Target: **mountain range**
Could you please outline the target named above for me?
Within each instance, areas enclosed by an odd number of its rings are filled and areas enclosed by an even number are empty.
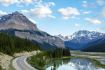
[[[78,31],[69,36],[64,37],[61,35],[56,36],[60,38],[64,41],[66,48],[68,48],[72,50],[76,50],[89,51],[96,51],[94,50],[99,51],[103,51],[101,50],[105,49],[105,34],[103,33],[93,31],[82,30]]]
[[[67,48],[73,50],[89,51],[105,51],[104,48],[105,50],[105,34],[103,33],[93,31],[81,30],[76,32],[71,35],[67,36],[57,35],[59,36],[53,36],[39,29],[36,24],[30,21],[27,17],[20,13],[16,11],[17,12],[10,13],[12,14],[5,15],[0,17],[0,33],[7,33],[5,34],[16,36],[20,38],[26,39],[31,41],[32,43],[37,44],[39,45],[41,49],[48,50],[52,50],[56,48]]]
[[[42,48],[40,49],[48,50],[46,49],[51,49],[51,50],[55,48],[64,48],[64,42],[59,38],[51,35],[37,28],[36,24],[30,21],[27,17],[20,13],[16,11],[17,12],[10,13],[12,14],[5,15],[0,17],[0,32],[15,36],[26,39],[30,40],[31,42],[37,44],[35,43],[40,44],[38,45]]]

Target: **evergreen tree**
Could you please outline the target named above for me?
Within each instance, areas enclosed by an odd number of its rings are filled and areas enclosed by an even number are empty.
[[[25,51],[29,51],[38,50],[39,48],[39,46],[31,43],[31,42],[26,39],[22,39],[17,37],[8,35],[3,33],[0,33],[0,52],[7,54],[12,55],[15,53]]]

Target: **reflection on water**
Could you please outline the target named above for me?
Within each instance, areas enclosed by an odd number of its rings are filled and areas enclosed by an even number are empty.
[[[89,59],[75,58],[71,58],[73,59],[69,59],[57,60],[51,61],[51,63],[47,65],[46,66],[46,70],[105,70],[105,69],[95,67],[95,66]]]

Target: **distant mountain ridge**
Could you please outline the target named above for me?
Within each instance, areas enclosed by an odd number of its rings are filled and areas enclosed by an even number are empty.
[[[65,44],[66,47],[74,50],[81,50],[88,47],[87,45],[91,44],[96,41],[101,39],[105,38],[105,34],[103,33],[93,31],[82,30],[78,31],[74,33],[70,36],[68,37],[69,38],[64,40]]]
[[[71,39],[71,36],[64,36],[60,34],[58,35],[54,35],[57,37],[58,37],[64,41]]]
[[[64,47],[64,43],[60,38],[53,36],[52,36],[45,32],[38,29],[36,25],[37,24],[32,23],[27,17],[20,13],[16,11],[17,12],[13,12],[12,14],[5,15],[1,17],[0,18],[0,32],[2,32],[6,33],[10,35],[18,36],[18,37],[30,40],[31,42],[39,44],[41,48],[47,50],[47,49],[62,48],[66,48]]]
[[[81,50],[81,51],[92,52],[105,52],[105,38],[101,38],[103,39],[100,39],[91,43],[87,45],[88,47]]]
[[[74,39],[78,39],[79,42],[79,39],[83,39],[83,37],[89,39],[87,40],[92,40],[97,38],[98,36],[101,37],[105,36],[105,34],[103,33],[98,32],[94,31],[83,30],[79,30],[81,31],[78,31],[72,34],[72,35],[67,36],[63,36],[60,34],[56,36],[62,39],[63,40],[67,40],[65,41],[69,40],[67,41]]]

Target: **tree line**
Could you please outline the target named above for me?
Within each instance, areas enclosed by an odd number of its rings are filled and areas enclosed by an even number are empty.
[[[24,51],[29,51],[38,50],[39,48],[39,47],[36,43],[36,45],[31,43],[30,41],[26,39],[22,39],[18,37],[9,35],[2,33],[0,33],[0,52],[10,55],[14,55],[12,54]]]

